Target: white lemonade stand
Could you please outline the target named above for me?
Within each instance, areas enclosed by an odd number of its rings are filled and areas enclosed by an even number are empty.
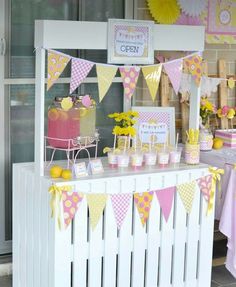
[[[191,213],[187,214],[177,193],[175,193],[172,210],[168,222],[164,220],[160,207],[156,199],[152,201],[152,206],[147,224],[143,227],[133,201],[130,205],[124,223],[118,232],[110,200],[107,202],[104,212],[95,230],[92,231],[88,217],[88,209],[85,198],[71,223],[66,230],[59,230],[56,220],[51,218],[50,197],[48,190],[52,183],[59,187],[65,185],[73,185],[74,189],[86,193],[107,193],[107,194],[140,192],[173,186],[195,180],[209,173],[207,165],[200,164],[193,166],[182,164],[177,168],[154,169],[134,172],[130,171],[120,172],[110,171],[104,163],[105,172],[101,175],[95,175],[80,179],[67,181],[61,180],[52,180],[44,170],[44,111],[45,89],[45,48],[56,49],[107,49],[107,23],[95,22],[49,21],[35,21],[36,74],[35,149],[35,163],[14,164],[13,176],[13,287],[113,287],[117,286],[122,287],[172,287],[210,287],[213,238],[214,212],[206,216],[207,203],[197,188]],[[195,51],[204,51],[204,27],[154,25],[154,50]],[[198,128],[199,116],[200,93],[198,88],[193,85],[190,103],[190,128]],[[55,31],[59,31],[59,35],[55,35]]]

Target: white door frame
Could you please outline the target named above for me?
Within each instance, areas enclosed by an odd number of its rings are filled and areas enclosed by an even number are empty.
[[[6,35],[6,24],[7,26],[6,10],[7,0],[0,0],[0,136],[1,140],[0,151],[0,255],[2,254],[11,252],[11,241],[6,241],[5,238],[5,202],[6,180],[6,173],[8,172],[6,163],[9,159],[7,158],[7,154],[8,150],[6,136],[6,126],[8,123],[6,121],[8,114],[7,109],[7,102],[6,104],[7,99],[6,95],[7,89],[4,84],[5,65]]]

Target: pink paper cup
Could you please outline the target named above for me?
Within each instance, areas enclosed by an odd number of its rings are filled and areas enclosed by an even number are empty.
[[[112,152],[108,152],[108,163],[110,168],[117,168],[118,164],[118,162],[117,155]]]
[[[164,151],[160,151],[157,156],[158,164],[160,167],[164,167],[168,166],[169,160],[169,152]]]
[[[155,166],[157,158],[157,154],[152,152],[147,152],[149,153],[145,153],[144,158],[145,166]]]
[[[143,154],[139,153],[141,154],[132,154],[131,157],[131,167],[136,170],[136,169],[140,169],[142,168],[143,158]]]
[[[182,150],[182,148],[176,148],[178,149],[174,149],[170,151],[170,164],[173,166],[178,166],[180,162]]]
[[[118,168],[127,168],[129,164],[129,155],[125,154],[120,154],[122,155],[118,155],[117,158]]]

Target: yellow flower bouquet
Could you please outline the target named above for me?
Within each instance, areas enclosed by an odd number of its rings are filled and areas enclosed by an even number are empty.
[[[130,136],[132,137],[136,135],[136,128],[135,130],[134,125],[136,122],[135,118],[139,117],[138,112],[129,110],[130,111],[125,112],[109,114],[108,117],[114,120],[116,124],[113,129],[113,134],[119,136],[121,135]]]

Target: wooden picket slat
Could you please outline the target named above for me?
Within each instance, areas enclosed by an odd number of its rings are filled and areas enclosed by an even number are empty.
[[[218,91],[219,92],[218,97],[219,107],[223,108],[222,107],[227,105],[228,103],[228,96],[227,85],[227,81],[221,81]],[[220,59],[218,63],[218,69],[219,77],[224,79],[227,78],[226,67],[226,61],[222,59]],[[228,129],[228,120],[226,117],[222,117],[220,120],[220,125],[222,129]]]
[[[170,84],[168,75],[164,72],[162,71],[160,82],[160,102],[162,107],[168,107],[169,105],[170,89]]]

